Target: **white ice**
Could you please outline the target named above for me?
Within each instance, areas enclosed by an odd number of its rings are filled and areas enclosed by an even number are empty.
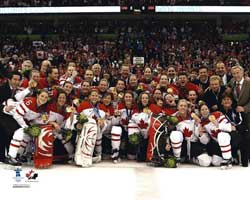
[[[22,179],[21,184],[28,184],[30,188],[12,188],[15,183],[15,171],[5,169],[0,163],[0,200],[4,200],[3,195],[4,193],[7,199],[13,199],[15,198],[28,200],[31,199],[59,200],[63,199],[82,200],[90,200],[94,199],[105,200],[176,200],[185,200],[189,199],[196,200],[223,200],[232,199],[236,200],[240,198],[243,200],[249,199],[250,193],[250,168],[245,168],[237,166],[229,170],[222,170],[217,167],[210,167],[206,168],[190,165],[182,165],[178,168],[174,169],[148,167],[145,163],[139,163],[128,161],[124,161],[115,165],[109,161],[107,161],[97,164],[90,168],[83,168],[70,165],[54,165],[48,169],[37,169],[27,166],[23,167],[21,173]],[[32,168],[38,175],[36,182],[27,182],[25,175]]]

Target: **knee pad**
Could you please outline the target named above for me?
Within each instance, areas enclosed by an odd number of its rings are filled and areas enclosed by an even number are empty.
[[[129,123],[128,126],[128,135],[132,135],[136,133],[139,133],[140,131],[136,123]]]
[[[220,166],[221,162],[222,162],[223,158],[217,155],[213,155],[212,158],[212,165],[215,166]]]
[[[204,154],[199,155],[197,158],[200,166],[206,167],[210,166],[210,165],[212,161],[211,155],[210,157],[207,153],[202,153]]]
[[[23,140],[26,134],[24,132],[24,128],[20,128],[18,129],[14,132],[13,139],[21,141]]]
[[[229,133],[224,132],[220,132],[218,135],[217,140],[218,138],[218,142],[220,146],[229,145],[230,144],[231,136],[230,137]]]
[[[121,137],[122,133],[122,128],[119,126],[113,126],[111,130],[111,134],[113,134],[120,135]]]
[[[172,131],[170,135],[170,138],[171,142],[178,143],[178,142],[182,142],[183,140],[183,136],[182,132],[178,131]]]

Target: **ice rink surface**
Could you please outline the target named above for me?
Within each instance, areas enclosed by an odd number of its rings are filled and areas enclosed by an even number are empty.
[[[40,199],[53,200],[66,199],[79,200],[91,199],[106,200],[168,200],[172,199],[213,200],[239,199],[246,200],[250,198],[250,167],[246,168],[235,166],[231,169],[227,170],[222,170],[217,167],[210,167],[206,168],[184,164],[179,167],[174,169],[160,168],[153,168],[148,166],[144,163],[138,163],[130,161],[124,161],[115,165],[109,161],[105,161],[94,165],[90,168],[83,168],[70,165],[54,165],[48,169],[36,169],[29,166],[22,167],[21,176],[21,182],[16,182],[16,171],[9,169],[4,169],[3,164],[0,164],[0,186],[1,200],[4,194],[9,199],[15,198],[28,200]],[[26,174],[32,169],[39,176],[34,180],[28,180]]]

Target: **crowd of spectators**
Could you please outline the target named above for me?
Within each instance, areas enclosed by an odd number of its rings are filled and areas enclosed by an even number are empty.
[[[208,0],[210,1],[202,0],[146,0],[92,0],[50,0],[46,1],[42,0],[19,0],[21,1],[13,0],[1,0],[0,5],[3,7],[15,6],[19,7],[40,6],[121,6],[136,5],[138,6],[147,4],[148,5],[203,5],[207,5],[214,6],[223,5],[227,6],[236,5],[249,5],[250,1],[248,0]]]
[[[250,51],[249,41],[231,42],[224,42],[221,36],[225,33],[247,33],[249,26],[242,26],[235,24],[238,29],[233,29],[234,26],[217,26],[211,22],[192,22],[178,23],[170,22],[166,23],[155,20],[140,20],[131,22],[120,22],[118,27],[118,21],[102,22],[90,22],[84,21],[80,22],[81,26],[73,23],[67,22],[62,26],[55,26],[47,24],[38,24],[34,27],[30,25],[24,26],[16,26],[17,33],[11,35],[11,26],[2,25],[3,31],[0,42],[1,48],[1,58],[2,66],[13,65],[20,65],[23,59],[31,59],[34,65],[39,65],[41,60],[45,59],[49,59],[54,65],[63,67],[69,60],[73,60],[84,69],[96,62],[101,63],[104,68],[110,72],[112,67],[120,63],[127,57],[130,63],[134,56],[145,57],[145,62],[153,68],[159,65],[163,68],[171,64],[174,64],[181,67],[190,69],[197,69],[201,64],[205,64],[211,68],[218,59],[222,59],[227,65],[234,58],[238,59],[244,68],[249,69]],[[42,38],[37,41],[32,41],[31,39],[21,40],[12,35],[25,33],[24,29],[32,29],[32,34],[41,34]],[[47,33],[56,34],[55,37],[49,37]],[[111,36],[110,38],[100,37],[105,34]]]

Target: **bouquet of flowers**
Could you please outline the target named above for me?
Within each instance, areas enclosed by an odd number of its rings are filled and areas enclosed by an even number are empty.
[[[32,125],[26,128],[24,128],[24,133],[25,133],[33,137],[38,137],[39,136],[41,132],[41,128],[39,126],[35,125]]]
[[[133,145],[138,145],[140,142],[142,138],[141,134],[135,133],[133,134],[128,136],[129,142]]]
[[[71,139],[73,134],[71,130],[69,129],[61,129],[61,132],[62,136],[66,143]]]
[[[77,118],[77,123],[75,125],[76,130],[80,131],[82,128],[84,123],[88,122],[88,117],[86,115],[82,114],[78,114],[76,120]]]
[[[77,119],[78,123],[83,124],[87,122],[88,122],[88,117],[87,116],[83,114],[79,114],[78,116],[77,114]]]
[[[175,116],[167,116],[167,119],[170,125],[176,126],[178,123],[179,122],[177,117]]]

